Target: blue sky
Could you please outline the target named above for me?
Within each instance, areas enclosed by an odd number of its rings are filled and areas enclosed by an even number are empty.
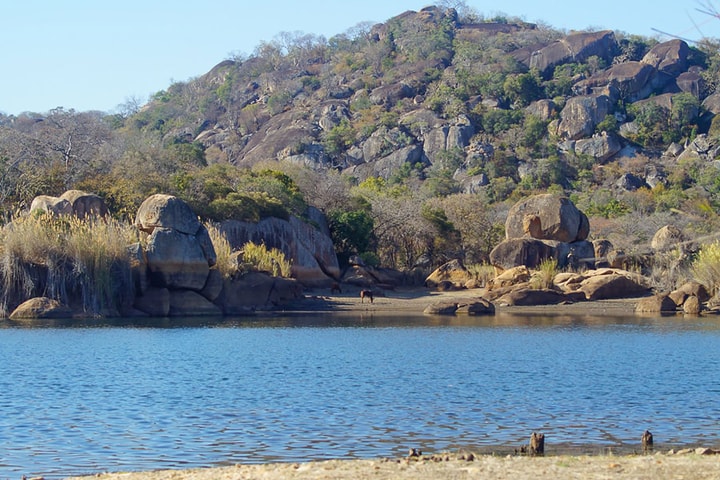
[[[330,37],[364,21],[382,22],[407,10],[418,10],[435,1],[395,0],[208,0],[204,2],[180,0],[6,0],[0,6],[0,31],[4,39],[0,55],[0,112],[13,115],[24,111],[45,112],[60,105],[67,109],[112,111],[131,98],[146,99],[151,94],[166,88],[174,81],[184,81],[203,74],[234,52],[250,54],[261,41],[270,41],[281,31],[310,33]],[[654,29],[693,39],[720,36],[720,20],[698,12],[708,0],[655,0],[651,3],[632,0],[607,0],[590,4],[576,0],[512,0],[466,0],[466,4],[487,17],[502,13],[565,30],[593,28],[608,29],[646,36],[659,36]]]

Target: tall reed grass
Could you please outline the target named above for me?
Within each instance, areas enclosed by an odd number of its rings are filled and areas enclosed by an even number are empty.
[[[699,251],[691,266],[691,272],[695,279],[706,287],[711,296],[715,296],[720,288],[720,241],[716,241],[711,243],[703,245]]]
[[[237,272],[238,268],[236,259],[234,259],[232,248],[225,234],[221,232],[216,224],[208,222],[205,226],[208,232],[216,254],[216,262],[215,266],[220,272],[224,278],[229,278]]]
[[[107,219],[79,219],[75,217],[59,217],[47,214],[41,214],[15,218],[0,231],[0,281],[2,285],[0,296],[0,315],[6,315],[21,302],[33,296],[47,296],[92,315],[101,315],[115,312],[132,299],[134,292],[128,249],[128,245],[138,240],[136,230],[130,225]]]

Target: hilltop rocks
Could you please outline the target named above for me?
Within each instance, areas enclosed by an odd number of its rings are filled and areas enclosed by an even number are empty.
[[[582,62],[592,55],[609,60],[616,47],[613,31],[600,31],[598,32],[584,32],[571,34],[564,38],[533,52],[529,58],[528,67],[537,69],[544,75],[548,75],[556,65],[569,62]]]
[[[648,53],[643,57],[642,62],[651,66],[661,72],[676,75],[687,69],[687,62],[690,49],[686,42],[679,39],[673,39],[666,42],[660,43],[652,47]]]
[[[610,98],[606,95],[588,95],[584,96],[578,96],[570,98],[561,112],[559,121],[553,122],[550,127],[551,131],[560,138],[566,139],[575,140],[590,136],[594,133],[596,126],[610,113],[612,105]]]

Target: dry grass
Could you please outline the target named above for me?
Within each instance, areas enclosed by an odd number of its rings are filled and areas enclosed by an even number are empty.
[[[283,252],[275,248],[269,249],[263,244],[258,245],[252,242],[249,242],[242,246],[243,258],[243,263],[251,265],[256,270],[269,272],[274,276],[278,276],[287,278],[291,276],[291,261],[287,260]]]
[[[230,278],[237,270],[237,263],[233,258],[233,250],[225,234],[220,231],[216,224],[210,223],[206,223],[205,226],[208,232],[214,247],[217,259],[215,266],[221,273],[224,278]]]
[[[716,241],[702,246],[691,266],[691,271],[696,280],[705,286],[710,294],[714,296],[717,293],[720,286],[720,241]]]
[[[478,264],[472,264],[467,266],[466,268],[468,271],[478,283],[478,284],[483,286],[488,285],[491,280],[495,278],[496,274],[495,267],[487,263],[482,263]]]
[[[33,296],[47,296],[68,305],[81,308],[85,313],[101,315],[119,308],[134,293],[127,246],[137,239],[136,230],[130,225],[111,220],[89,219],[85,220],[74,217],[58,217],[46,214],[16,218],[0,232],[0,278],[3,288],[0,298],[0,314],[5,315],[18,303]]]
[[[530,286],[534,289],[543,289],[552,288],[555,276],[559,273],[557,260],[549,258],[542,261],[538,267],[538,270],[533,273],[530,280]]]

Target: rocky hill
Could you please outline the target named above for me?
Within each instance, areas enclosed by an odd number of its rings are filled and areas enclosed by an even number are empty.
[[[353,38],[341,36],[326,44],[302,37],[285,46],[269,45],[277,50],[239,61],[224,61],[198,79],[173,86],[148,105],[135,121],[163,126],[164,135],[202,144],[209,162],[226,161],[239,166],[250,166],[270,159],[324,169],[335,168],[361,181],[372,176],[390,179],[408,164],[427,170],[451,154],[458,165],[454,175],[468,192],[493,178],[485,165],[497,150],[506,150],[519,165],[509,176],[518,183],[542,159],[554,155],[583,157],[598,165],[642,152],[652,164],[640,181],[655,185],[667,165],[659,154],[678,141],[667,153],[677,159],[694,135],[708,132],[720,105],[720,95],[714,93],[714,79],[708,79],[706,56],[680,39],[661,43],[617,36],[613,31],[561,33],[522,23],[464,23],[454,11],[429,6],[418,12],[408,11]],[[654,132],[641,113],[657,109],[678,116],[676,133],[648,139]],[[527,145],[508,141],[509,131],[528,128],[531,119],[546,127]],[[716,153],[713,142],[705,147],[695,145],[690,154],[713,160]],[[168,109],[183,97],[192,102],[182,111]]]
[[[115,115],[54,110],[46,115],[0,116],[1,201],[7,210],[26,207],[36,194],[57,195],[70,188],[94,192],[106,199],[113,215],[132,215],[147,196],[163,192],[186,200],[201,217],[219,221],[257,222],[267,216],[316,224],[307,206],[324,213],[342,267],[357,253],[371,264],[401,269],[430,268],[456,257],[470,264],[488,260],[491,249],[503,238],[507,212],[512,204],[535,193],[565,194],[590,220],[589,240],[607,238],[626,251],[643,250],[657,229],[671,223],[692,238],[713,233],[718,222],[720,110],[720,92],[716,92],[720,60],[717,46],[710,39],[691,46],[679,39],[663,41],[610,31],[564,32],[507,18],[488,19],[434,6],[406,12],[377,25],[362,25],[329,39],[310,34],[284,33],[259,45],[253,54],[222,61],[207,73],[188,81],[174,83],[140,108]]]

